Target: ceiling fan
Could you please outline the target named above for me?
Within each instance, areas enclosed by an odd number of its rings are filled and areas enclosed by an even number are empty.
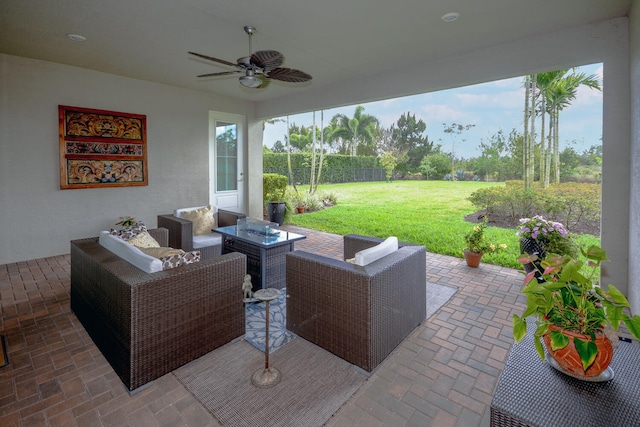
[[[252,26],[245,26],[244,29],[249,37],[249,56],[241,57],[234,63],[213,57],[193,52],[188,52],[198,57],[236,68],[236,70],[204,74],[196,77],[211,77],[244,73],[239,77],[239,81],[243,86],[251,88],[263,88],[267,86],[271,79],[285,82],[294,83],[305,82],[312,79],[311,75],[299,70],[295,69],[280,67],[285,58],[280,52],[273,50],[258,51],[252,54],[251,43],[252,35],[256,33],[256,28]]]

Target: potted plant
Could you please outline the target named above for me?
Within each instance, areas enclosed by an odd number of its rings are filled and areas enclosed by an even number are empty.
[[[495,252],[506,248],[507,246],[503,244],[496,245],[488,242],[484,234],[487,222],[486,216],[485,220],[481,223],[474,226],[473,229],[466,233],[464,238],[466,246],[463,251],[467,265],[474,268],[478,267],[484,253],[491,252]]]
[[[287,184],[287,177],[283,175],[269,173],[265,173],[263,176],[263,200],[266,206],[267,214],[269,221],[278,223],[278,225],[282,225],[284,222],[288,212],[285,196]]]
[[[536,329],[534,333],[536,350],[541,359],[545,359],[543,341],[548,353],[564,372],[579,378],[594,378],[602,374],[607,368],[613,356],[612,339],[617,340],[617,331],[622,321],[633,336],[640,339],[640,316],[636,315],[632,317],[628,300],[614,285],[610,284],[606,290],[593,280],[602,261],[608,260],[603,249],[595,245],[580,251],[585,260],[549,253],[540,264],[542,271],[533,271],[526,275],[522,291],[527,297],[527,306],[522,316],[513,315],[513,333],[516,343],[523,339],[527,330],[527,317],[536,316]],[[518,260],[523,263],[537,260],[537,255],[528,255],[522,255]],[[537,274],[542,278],[542,282],[534,279]]]
[[[562,223],[547,220],[541,216],[537,215],[531,218],[520,218],[520,226],[516,234],[520,239],[520,249],[522,254],[537,255],[537,261],[524,264],[525,271],[528,273],[539,270],[539,262],[544,259],[547,253],[552,253],[562,255],[567,255],[573,257],[577,255],[578,249],[568,232]]]

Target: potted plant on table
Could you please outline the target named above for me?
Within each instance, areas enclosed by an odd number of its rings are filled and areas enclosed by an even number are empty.
[[[486,216],[485,220],[481,223],[474,226],[473,229],[466,233],[464,238],[466,246],[463,251],[467,265],[474,268],[478,267],[484,253],[491,252],[495,252],[506,248],[507,246],[504,244],[495,245],[487,241],[485,234],[485,230],[487,223]]]
[[[640,340],[640,315],[630,316],[630,305],[625,296],[611,283],[605,291],[594,279],[602,261],[608,260],[605,251],[597,246],[592,246],[585,250],[580,250],[584,260],[550,253],[540,263],[541,272],[533,271],[526,275],[522,291],[527,297],[527,306],[522,316],[513,315],[513,333],[516,343],[523,339],[527,330],[527,317],[536,316],[536,326],[534,337],[536,350],[541,359],[545,360],[545,353],[542,341],[550,355],[562,371],[578,378],[586,379],[598,377],[606,370],[613,356],[612,339],[615,343],[617,336],[616,332],[622,322],[633,336]],[[518,260],[523,263],[530,262],[535,255],[523,254]],[[536,279],[537,274],[543,281]],[[585,275],[584,270],[591,270]]]
[[[537,215],[531,218],[520,218],[520,226],[516,234],[520,239],[520,249],[522,254],[536,255],[536,258],[524,258],[527,262],[524,266],[526,273],[539,270],[539,262],[544,259],[547,253],[552,253],[574,257],[578,254],[578,249],[567,230],[562,223],[550,221],[541,216]]]

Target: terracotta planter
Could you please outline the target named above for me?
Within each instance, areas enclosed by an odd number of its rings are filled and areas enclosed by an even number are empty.
[[[297,206],[296,209],[297,209],[297,213],[300,214],[305,212],[306,207],[304,206]]]
[[[589,378],[597,377],[607,369],[613,357],[613,348],[609,339],[602,333],[596,334],[596,343],[598,350],[595,360],[591,366],[585,371],[583,368],[582,363],[573,343],[573,338],[577,337],[582,340],[586,341],[590,341],[590,336],[576,333],[570,331],[564,330],[554,325],[550,325],[550,330],[556,330],[562,332],[565,336],[569,337],[569,344],[565,347],[556,351],[551,350],[549,334],[545,334],[543,338],[548,352],[563,369],[578,377]]]
[[[469,267],[476,268],[479,266],[483,253],[479,253],[468,251],[467,249],[463,249],[463,251],[465,258],[466,262]]]

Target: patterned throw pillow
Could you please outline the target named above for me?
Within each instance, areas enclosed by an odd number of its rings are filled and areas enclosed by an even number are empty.
[[[191,221],[193,224],[193,235],[199,235],[210,234],[212,229],[215,228],[215,220],[213,215],[213,211],[211,205],[206,206],[208,207],[189,211],[185,211],[180,214],[182,218]]]
[[[142,222],[138,222],[136,225],[122,228],[123,229],[117,230],[111,229],[110,232],[113,235],[127,241],[135,237],[142,232],[147,230],[147,228]]]
[[[167,257],[163,257],[161,258],[163,270],[166,270],[188,264],[199,262],[201,257],[200,251],[196,250],[182,254],[174,255]]]
[[[161,258],[170,257],[176,255],[181,255],[185,253],[182,249],[177,249],[166,247],[138,247],[141,251],[147,255],[157,258]]]
[[[143,247],[147,248],[152,247],[160,247],[159,243],[145,230],[134,237],[126,241],[131,244],[138,247]]]

